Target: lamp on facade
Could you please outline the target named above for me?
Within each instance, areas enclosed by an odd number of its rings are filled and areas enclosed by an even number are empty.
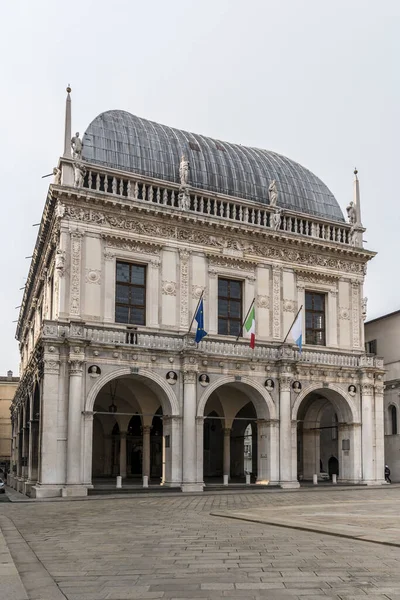
[[[110,396],[112,401],[111,404],[108,409],[109,413],[116,413],[117,411],[117,407],[115,403],[115,400],[117,388],[117,381],[113,382],[110,382]]]

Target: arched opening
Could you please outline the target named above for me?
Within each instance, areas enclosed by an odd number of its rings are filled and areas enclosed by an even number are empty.
[[[318,389],[306,394],[296,405],[292,419],[295,415],[297,422],[297,476],[300,481],[312,481],[315,474],[320,482],[332,480],[334,474],[343,481],[358,482],[361,476],[359,455],[359,437],[360,429],[354,421],[353,409],[345,398],[335,390]]]
[[[203,411],[204,422],[203,429],[203,469],[204,483],[208,485],[225,483],[246,483],[246,474],[251,474],[251,482],[276,484],[279,476],[275,472],[277,461],[277,441],[275,428],[271,425],[270,408],[274,409],[272,401],[262,387],[254,383],[248,384],[242,381],[231,380],[212,389],[200,399],[199,412]]]
[[[398,433],[397,420],[397,410],[396,406],[392,405],[389,408],[390,417],[391,433],[392,435],[396,435]]]
[[[142,485],[144,476],[148,476],[148,482],[153,485],[166,484],[172,486],[179,477],[173,471],[172,449],[178,438],[173,433],[171,424],[167,425],[168,443],[165,443],[163,422],[165,411],[171,415],[172,410],[165,393],[154,382],[143,376],[132,375],[119,377],[105,383],[96,396],[93,408],[92,455],[92,481],[95,487],[114,482],[105,480],[121,475],[126,485]]]

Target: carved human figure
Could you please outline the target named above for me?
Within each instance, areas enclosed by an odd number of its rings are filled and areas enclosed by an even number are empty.
[[[90,366],[88,371],[90,376],[90,377],[95,378],[100,377],[98,376],[102,373],[101,372],[100,368],[96,365],[91,365],[93,366]]]
[[[84,178],[86,174],[86,169],[85,167],[82,163],[76,162],[74,164],[74,186],[77,187],[83,187],[84,179]]]
[[[203,373],[199,377],[199,383],[204,387],[205,387],[209,384],[210,380],[208,375]]]
[[[269,379],[266,380],[265,385],[266,390],[270,392],[274,390],[275,385],[273,380],[269,378]]]
[[[65,205],[60,202],[58,202],[56,206],[56,216],[57,218],[61,218],[64,217],[66,208],[65,209]]]
[[[54,182],[52,182],[56,185],[61,185],[61,173],[62,175],[61,169],[57,168],[59,167],[55,167],[53,168]]]
[[[350,225],[356,223],[356,211],[354,205],[355,204],[351,201],[349,205],[346,209]]]
[[[351,385],[348,387],[348,391],[349,395],[354,396],[356,395],[356,387],[355,385]]]
[[[275,213],[272,216],[272,227],[275,231],[279,230],[281,222],[281,212],[278,208]]]
[[[179,168],[180,183],[183,187],[188,185],[189,171],[189,162],[186,157],[185,155],[182,155]]]
[[[71,142],[72,153],[72,157],[76,159],[80,159],[82,154],[82,142],[79,136],[79,132],[76,132],[75,136],[72,137]]]
[[[368,298],[366,297],[364,297],[361,302],[362,302],[362,316],[363,320],[365,320],[367,315],[367,306]]]
[[[186,211],[189,210],[190,206],[190,196],[188,192],[187,188],[181,188],[179,195],[179,206],[180,210]]]
[[[301,383],[299,381],[295,381],[293,384],[293,391],[296,393],[300,393],[300,392],[302,388]]]
[[[62,274],[64,269],[65,263],[65,255],[64,251],[59,248],[56,250],[55,263],[55,269],[61,274]]]
[[[268,189],[269,199],[270,206],[274,207],[277,205],[278,193],[277,189],[276,182],[274,179],[270,184]]]
[[[172,371],[169,371],[166,376],[166,379],[167,381],[170,385],[174,385],[175,384],[177,380],[177,376],[176,372]]]

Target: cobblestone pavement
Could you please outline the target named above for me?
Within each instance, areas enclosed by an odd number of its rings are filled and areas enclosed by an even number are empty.
[[[238,493],[226,495],[136,497],[65,502],[21,503],[5,503],[0,506],[0,524],[30,600],[112,600],[158,598],[170,599],[217,598],[277,599],[296,598],[317,600],[329,598],[348,600],[400,599],[400,548],[338,537],[212,516],[210,512],[225,511],[255,511],[267,507],[301,515],[307,506],[318,506],[328,520],[335,507],[342,507],[341,513],[361,505],[372,522],[384,510],[394,511],[400,500],[400,488],[299,491],[295,493]]]

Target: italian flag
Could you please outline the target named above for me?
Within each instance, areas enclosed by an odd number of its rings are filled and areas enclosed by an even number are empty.
[[[245,322],[245,328],[248,333],[250,333],[250,346],[253,350],[255,346],[255,311],[254,302],[253,305],[249,313]]]

